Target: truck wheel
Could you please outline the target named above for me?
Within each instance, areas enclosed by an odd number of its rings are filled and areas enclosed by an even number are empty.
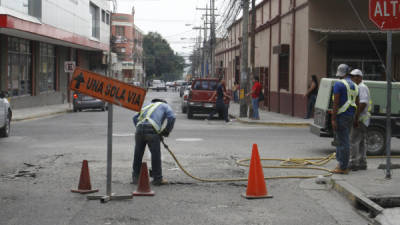
[[[192,119],[193,118],[193,114],[192,110],[188,105],[187,110],[187,117],[188,119]]]
[[[386,136],[385,132],[382,128],[374,127],[369,127],[367,130],[367,139],[366,143],[367,151],[367,155],[382,155],[385,149],[386,145]]]

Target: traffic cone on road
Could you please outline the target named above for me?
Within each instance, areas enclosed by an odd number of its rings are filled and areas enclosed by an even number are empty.
[[[133,196],[153,196],[155,195],[154,191],[151,191],[150,186],[148,170],[146,162],[142,162],[139,178],[137,190],[134,193],[133,191]]]
[[[97,192],[100,190],[96,189],[92,190],[91,185],[89,172],[88,161],[83,159],[82,166],[78,188],[77,190],[71,190],[71,192],[85,194]]]
[[[264,178],[263,169],[261,163],[260,157],[259,156],[257,144],[253,144],[252,153],[250,164],[249,174],[248,179],[248,183],[246,193],[242,194],[242,196],[248,199],[266,198],[270,198],[273,196],[268,195],[266,184]]]

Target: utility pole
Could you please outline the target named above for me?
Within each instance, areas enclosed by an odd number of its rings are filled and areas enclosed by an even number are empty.
[[[255,1],[257,0],[251,0],[251,7],[252,11],[251,18],[251,31],[250,56],[251,72],[249,77],[253,77],[256,75],[255,72],[255,39],[256,19],[256,12]],[[252,118],[253,116],[253,108],[251,103],[249,106],[249,118]],[[251,89],[250,84],[250,79],[248,79],[248,85],[249,90]]]
[[[240,90],[240,117],[247,117],[247,111],[248,109],[246,100],[245,95],[247,93],[249,84],[248,67],[248,29],[249,7],[249,0],[242,0],[243,15],[242,22],[242,31],[241,54],[241,60],[240,65],[241,69]]]
[[[203,69],[204,73],[203,71],[204,78],[207,74],[208,75],[207,69],[208,67],[208,51],[207,36],[208,18],[208,5],[206,5],[206,10],[204,26],[204,34],[203,51]]]
[[[210,45],[211,71],[211,76],[216,77],[215,64],[215,46],[216,42],[215,31],[215,0],[210,0],[210,6],[211,4],[210,11],[210,17],[211,15],[210,22]]]

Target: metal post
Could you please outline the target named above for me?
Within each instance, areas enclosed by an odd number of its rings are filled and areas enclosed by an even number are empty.
[[[216,42],[215,37],[215,0],[210,0],[211,5],[210,10],[210,49],[211,71],[211,75],[212,77],[216,77],[215,64],[215,46]]]
[[[386,163],[386,179],[391,179],[391,125],[391,106],[392,84],[391,82],[392,78],[392,31],[388,31],[387,34],[387,64],[386,68],[387,68],[386,72],[387,84],[387,93],[386,126],[386,154],[387,158]]]
[[[247,108],[248,110],[246,99],[244,95],[247,91],[248,82],[248,28],[249,6],[249,0],[242,0],[243,14],[242,23],[242,33],[241,54],[241,60],[240,65],[241,69],[240,86],[240,117],[246,117],[247,115]]]
[[[112,143],[113,123],[113,104],[108,104],[108,119],[107,138],[107,177],[106,194],[107,196],[111,196],[112,192]]]

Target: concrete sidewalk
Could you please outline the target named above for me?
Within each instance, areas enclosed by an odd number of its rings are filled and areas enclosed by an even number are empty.
[[[313,119],[304,119],[300,118],[268,111],[259,109],[260,120],[252,120],[248,118],[243,118],[239,117],[240,113],[240,105],[236,103],[231,103],[229,107],[229,115],[234,118],[239,122],[245,123],[248,124],[255,124],[269,126],[276,126],[299,127],[306,127],[310,125],[313,121]]]
[[[12,121],[18,121],[32,119],[48,116],[63,113],[72,111],[72,107],[68,104],[58,104],[56,105],[50,105],[37,107],[27,108],[17,109],[13,109],[13,114]]]

